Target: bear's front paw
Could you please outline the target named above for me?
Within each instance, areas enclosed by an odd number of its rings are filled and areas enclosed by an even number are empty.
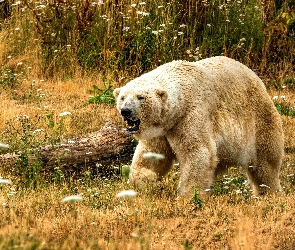
[[[144,168],[140,168],[140,170],[138,170],[132,169],[130,173],[129,178],[130,183],[136,186],[143,186],[149,183],[153,183],[157,181],[159,179],[157,175],[154,171]]]

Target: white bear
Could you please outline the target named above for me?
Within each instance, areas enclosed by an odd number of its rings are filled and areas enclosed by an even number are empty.
[[[180,196],[193,195],[195,186],[201,194],[210,188],[215,177],[227,168],[233,166],[239,166],[244,168],[250,181],[257,193],[262,194],[269,190],[273,191],[280,190],[279,174],[284,152],[284,143],[282,126],[280,117],[261,80],[254,72],[244,65],[230,58],[220,56],[206,59],[195,62],[175,61],[165,64],[129,82],[123,87],[114,90],[118,110],[123,117],[127,124],[127,130],[132,133],[139,141],[131,164],[130,181],[136,184],[143,183],[148,180],[155,180],[160,178],[168,172],[176,159],[180,165],[180,179],[178,191]],[[144,158],[143,154],[149,152],[159,153],[165,156],[164,160],[152,161]]]

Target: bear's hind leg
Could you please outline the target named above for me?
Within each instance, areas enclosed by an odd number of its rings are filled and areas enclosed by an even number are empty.
[[[284,153],[284,140],[280,118],[277,112],[273,106],[271,108],[261,110],[261,114],[263,114],[263,117],[257,121],[256,126],[257,126],[255,147],[256,149],[255,162],[253,163],[253,167],[249,167],[247,170],[249,178],[252,183],[255,190],[257,194],[263,194],[269,191],[274,192],[281,190],[280,182],[279,178],[282,161]]]
[[[257,166],[250,166],[247,170],[247,174],[256,194],[264,194],[269,191],[275,192],[276,191],[280,191],[281,189],[279,177],[280,168],[281,162],[279,161],[270,161],[272,162],[265,160],[261,161],[258,161]]]

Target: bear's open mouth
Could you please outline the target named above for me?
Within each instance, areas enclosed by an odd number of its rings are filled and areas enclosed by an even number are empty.
[[[139,130],[140,120],[140,119],[134,121],[130,119],[126,118],[124,118],[124,120],[127,126],[127,131],[131,133],[135,133]]]

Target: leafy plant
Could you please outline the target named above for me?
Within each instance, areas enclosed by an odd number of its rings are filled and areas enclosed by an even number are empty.
[[[194,205],[196,209],[200,209],[203,208],[203,201],[199,196],[199,194],[197,189],[195,186],[194,191],[194,193],[192,199],[191,198],[191,203]]]
[[[38,122],[34,124],[32,124],[28,116],[26,115],[16,117],[17,121],[20,123],[20,127],[18,127],[14,124],[10,123],[9,128],[6,132],[10,134],[11,138],[9,144],[12,151],[20,153],[16,164],[15,174],[19,177],[20,182],[24,187],[29,188],[36,188],[43,183],[43,179],[41,177],[41,164],[40,157],[37,151],[32,150],[41,145],[46,139],[46,137],[42,129],[35,129]]]
[[[295,185],[295,175],[294,174],[290,174],[286,177],[288,177],[288,181],[293,185]]]
[[[26,51],[30,50],[32,45],[39,51],[33,55],[41,55],[39,59],[41,72],[50,77],[58,76],[62,79],[72,78],[78,73],[98,69],[104,74],[110,74],[117,78],[124,72],[135,77],[161,64],[177,59],[183,59],[194,61],[201,58],[223,54],[237,59],[245,63],[249,63],[256,59],[258,66],[264,58],[271,65],[279,57],[272,57],[278,48],[281,54],[289,47],[291,56],[294,46],[291,37],[281,36],[282,32],[278,28],[277,22],[281,22],[290,33],[294,32],[294,12],[290,10],[289,3],[282,4],[275,8],[260,4],[258,0],[242,1],[177,1],[172,3],[165,1],[156,1],[135,3],[129,0],[125,0],[109,6],[101,1],[96,2],[86,1],[62,1],[54,0],[49,2],[18,1],[11,6],[11,14],[15,17],[8,20],[4,27],[8,30],[7,36],[3,36],[6,42],[11,44],[5,52],[4,58],[13,55],[21,55]],[[292,56],[281,57],[283,61],[292,60]],[[197,55],[186,52],[198,50]],[[25,59],[32,62],[37,60],[33,59]],[[280,40],[280,44],[276,44],[276,40]]]
[[[97,85],[93,85],[93,89],[88,92],[93,95],[89,98],[88,102],[94,104],[104,103],[111,104],[115,104],[115,99],[113,93],[111,82],[112,81],[106,81],[104,77],[103,79],[103,87],[101,90]]]
[[[12,72],[12,70],[8,68],[7,68],[0,72],[0,85],[4,86],[5,87],[14,87],[14,86],[19,84],[20,83],[18,79],[16,74]]]
[[[58,166],[54,168],[54,171],[52,179],[53,180],[55,184],[59,185],[62,184],[63,180],[64,182],[64,174],[62,169]]]
[[[293,77],[286,77],[284,80],[284,84],[289,87],[294,87],[295,85],[295,78]]]
[[[222,178],[218,179],[214,182],[212,187],[210,191],[214,195],[220,195],[234,193],[243,194],[241,195],[248,196],[249,194],[249,187],[248,182],[246,177],[238,172],[236,168],[232,167],[228,169],[228,174],[222,176]]]
[[[294,109],[290,104],[286,103],[275,103],[275,105],[279,113],[282,115],[293,117],[295,117],[295,111]]]
[[[288,31],[291,32],[295,32],[295,13],[293,10],[292,12],[286,13],[287,12],[282,13],[282,18],[286,19],[286,23]]]

